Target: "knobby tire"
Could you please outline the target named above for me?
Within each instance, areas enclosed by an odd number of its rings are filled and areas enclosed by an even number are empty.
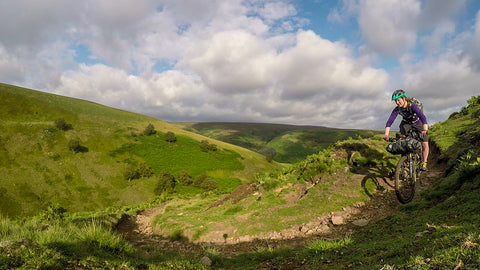
[[[409,161],[407,155],[402,156],[397,164],[397,167],[395,173],[395,192],[398,200],[403,204],[405,204],[412,201],[415,193],[415,189],[416,179],[412,178],[412,174],[414,178],[416,173],[410,174],[410,166]]]

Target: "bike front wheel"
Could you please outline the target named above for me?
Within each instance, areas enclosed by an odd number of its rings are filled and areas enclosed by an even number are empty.
[[[402,156],[397,164],[395,175],[395,189],[396,195],[399,201],[404,204],[412,201],[415,193],[415,179],[413,178],[416,172],[410,173],[410,163],[407,156]]]

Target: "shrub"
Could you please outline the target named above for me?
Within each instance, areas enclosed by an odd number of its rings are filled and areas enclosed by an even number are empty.
[[[448,118],[449,119],[453,119],[460,114],[457,112],[453,112],[453,114],[452,112]]]
[[[186,171],[182,171],[177,178],[179,183],[180,183],[187,186],[192,184],[193,182],[193,180],[191,176]]]
[[[479,104],[480,104],[480,95],[478,96],[473,96],[466,102],[470,105],[468,106],[473,106]]]
[[[49,205],[46,210],[45,210],[39,214],[40,219],[47,221],[60,220],[62,220],[63,219],[65,214],[67,211],[66,209],[62,207],[57,204],[52,204],[54,205]]]
[[[167,132],[164,136],[165,141],[166,141],[170,143],[176,142],[177,139],[176,138],[175,134],[172,132],[171,131]]]
[[[161,172],[158,176],[158,181],[156,186],[154,190],[155,195],[160,195],[165,192],[170,193],[168,192],[173,192],[176,184],[175,177],[168,172]]]
[[[153,175],[154,173],[152,168],[145,163],[141,163],[138,168],[137,170],[140,177],[149,177]]]
[[[156,132],[154,127],[153,124],[148,124],[144,131],[143,130],[143,135],[149,136],[155,134]]]
[[[124,179],[130,181],[134,179],[136,179],[140,178],[140,177],[139,173],[134,165],[130,164],[128,164],[123,174]]]
[[[54,119],[54,123],[55,127],[59,129],[60,130],[64,130],[64,131],[72,129],[72,125],[67,123],[64,118],[59,118],[55,120]]]
[[[204,152],[212,151],[216,151],[217,150],[217,146],[214,144],[209,143],[207,140],[202,140],[200,143],[200,149]]]
[[[125,180],[132,181],[130,180],[138,179],[144,177],[149,177],[153,175],[153,169],[145,163],[141,163],[138,167],[135,165],[131,164],[127,165],[127,166],[123,174]]]
[[[218,188],[218,183],[215,181],[207,177],[206,174],[201,174],[196,176],[194,181],[193,184],[196,188],[197,187],[201,188],[207,191],[213,190]]]
[[[70,150],[76,153],[83,152],[88,152],[88,148],[84,146],[81,145],[78,139],[72,139],[68,142],[68,146],[69,150]]]
[[[480,173],[480,152],[479,152],[472,150],[470,150],[460,158],[460,162],[458,172],[459,170],[461,180],[467,180],[476,176]]]

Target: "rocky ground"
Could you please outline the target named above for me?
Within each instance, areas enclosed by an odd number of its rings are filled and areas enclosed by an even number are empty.
[[[393,182],[390,178],[373,179],[378,182],[378,189],[367,202],[344,208],[343,211],[333,212],[312,218],[310,222],[277,232],[272,232],[256,235],[243,236],[238,238],[219,242],[218,238],[197,243],[186,240],[172,241],[155,234],[150,221],[152,217],[163,213],[165,205],[160,205],[134,216],[124,216],[116,227],[117,232],[125,236],[127,240],[137,247],[146,246],[152,246],[182,254],[195,254],[200,255],[209,249],[214,250],[225,257],[232,257],[239,254],[258,250],[262,248],[279,248],[283,247],[296,248],[301,248],[316,240],[338,239],[352,233],[356,228],[368,225],[384,217],[395,213],[401,205],[398,201],[392,188]],[[430,161],[431,166],[427,172],[422,175],[422,180],[417,190],[425,189],[444,176],[444,169],[442,164]]]

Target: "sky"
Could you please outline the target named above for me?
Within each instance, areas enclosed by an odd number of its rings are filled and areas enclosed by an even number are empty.
[[[422,101],[429,124],[446,120],[452,112],[459,111],[470,97],[480,95],[480,0],[239,0],[0,0],[0,82],[91,101],[112,107],[151,116],[168,122],[187,122],[210,121],[274,123],[361,129],[383,129],[389,114],[395,105],[391,100],[392,91],[400,88]]]

